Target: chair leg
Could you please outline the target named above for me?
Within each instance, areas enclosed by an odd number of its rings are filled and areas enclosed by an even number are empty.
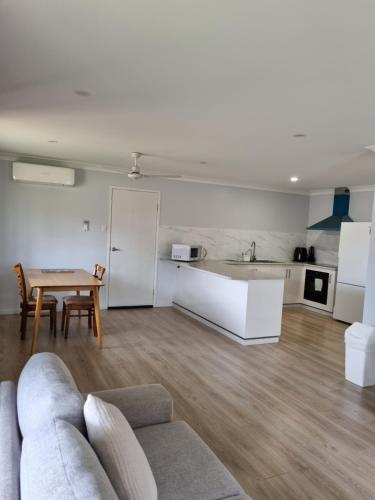
[[[97,326],[96,322],[95,313],[93,315],[93,326],[94,336],[97,337]]]
[[[68,337],[69,328],[70,316],[70,306],[66,307],[65,318],[65,339],[69,338]]]
[[[79,308],[78,313],[79,321],[81,318],[81,311]],[[80,296],[80,291],[78,291],[80,290],[76,291],[76,296]]]
[[[53,317],[53,307],[50,307],[49,312],[50,328],[50,332],[54,331],[53,330],[53,322],[54,324]]]
[[[23,308],[22,307],[21,314],[21,327],[20,325],[21,340],[24,340],[26,336],[27,322],[27,310]]]
[[[56,303],[53,308],[53,330],[54,336],[56,339],[57,322],[57,308]]]
[[[66,313],[66,307],[64,302],[63,305],[62,314],[61,329],[62,333],[64,330],[65,317]]]
[[[90,308],[88,311],[88,327],[91,331],[92,325],[92,312]]]

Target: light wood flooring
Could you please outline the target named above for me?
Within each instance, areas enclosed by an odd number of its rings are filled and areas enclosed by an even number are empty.
[[[43,321],[38,350],[55,351],[68,364],[82,392],[147,383],[161,383],[172,393],[175,403],[175,417],[186,420],[203,438],[254,499],[296,500],[313,499],[375,499],[375,388],[360,389],[344,380],[344,347],[343,336],[346,326],[327,317],[298,308],[284,310],[283,333],[279,344],[243,347],[171,308],[103,311],[104,349],[100,352],[93,337],[89,337],[85,321],[72,320],[69,340],[49,338],[47,321]],[[0,321],[0,379],[16,379],[29,354],[32,320],[26,341],[19,341],[18,316],[1,316]]]

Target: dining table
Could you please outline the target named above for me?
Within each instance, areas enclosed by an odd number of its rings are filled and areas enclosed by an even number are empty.
[[[88,291],[92,292],[94,304],[94,311],[97,329],[97,340],[100,350],[103,346],[103,335],[100,314],[100,304],[99,293],[100,289],[103,285],[102,281],[83,269],[28,269],[26,272],[30,290],[37,290],[35,315],[31,349],[31,355],[36,352],[38,338],[40,327],[40,321],[44,294],[52,292],[64,292],[73,291],[75,292]]]

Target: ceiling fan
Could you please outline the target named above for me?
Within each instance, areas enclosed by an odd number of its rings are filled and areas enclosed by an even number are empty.
[[[140,168],[137,163],[138,157],[139,159],[142,155],[143,157],[142,153],[138,152],[132,152],[131,155],[134,161],[134,164],[131,169],[128,173],[128,177],[133,180],[136,180],[141,178],[152,177],[176,178],[180,178],[182,176],[170,174],[142,174],[140,170]]]

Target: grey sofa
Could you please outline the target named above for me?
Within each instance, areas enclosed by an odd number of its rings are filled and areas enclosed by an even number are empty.
[[[57,355],[50,353],[42,353],[32,356],[22,371],[17,387],[13,382],[1,382],[0,387],[0,500],[32,499],[39,500],[102,499],[117,498],[99,461],[87,441],[83,410],[85,395],[80,393],[67,367]],[[172,398],[163,386],[155,384],[95,392],[98,397],[117,406],[127,418],[147,456],[157,484],[159,500],[245,500],[249,498],[234,478],[200,438],[184,421],[172,421]],[[73,456],[59,469],[58,463],[67,445],[73,450]],[[52,424],[65,433],[63,441],[54,443],[55,429]],[[84,461],[79,453],[78,443],[85,448]],[[68,488],[62,479],[70,474]]]

